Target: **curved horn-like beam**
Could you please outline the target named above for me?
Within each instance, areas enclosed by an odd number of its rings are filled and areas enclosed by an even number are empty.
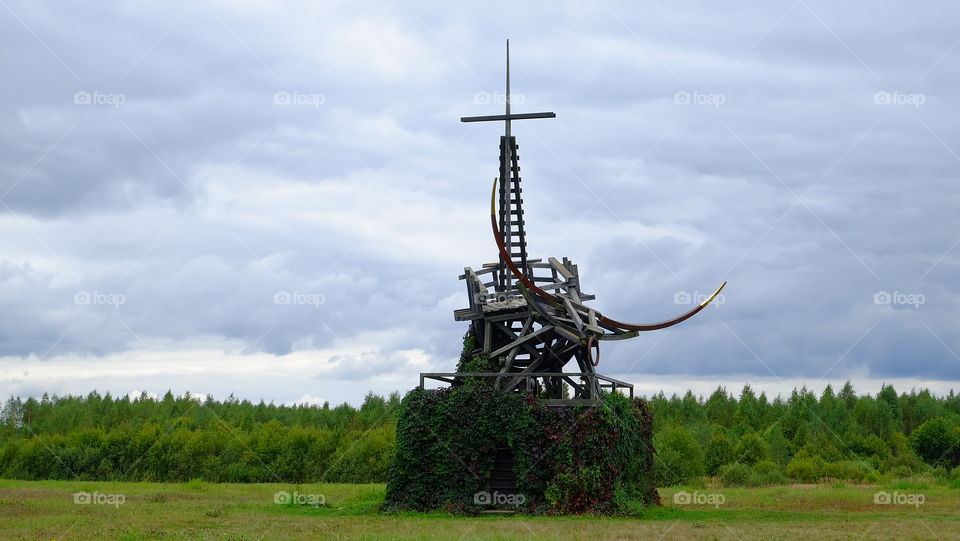
[[[727,284],[725,280],[716,291],[707,299],[689,312],[675,318],[658,323],[641,325],[628,324],[616,321],[598,314],[598,321],[629,331],[648,331],[661,329],[673,326],[686,320],[695,315],[713,301]]]
[[[520,271],[512,260],[512,258],[507,251],[503,240],[503,236],[497,224],[495,203],[497,183],[497,179],[495,177],[491,195],[491,223],[496,243],[502,260],[518,280],[528,288],[539,296],[553,304],[559,304],[563,302],[557,297],[539,288]]]
[[[497,246],[502,260],[518,280],[532,292],[554,305],[563,302],[558,297],[538,287],[521,272],[513,261],[504,244],[502,234],[497,224],[495,203],[496,195],[497,179],[494,180],[491,196],[491,224]],[[597,314],[599,321],[608,325],[620,328],[627,331],[649,331],[667,328],[680,323],[695,315],[713,301],[728,283],[724,281],[716,291],[706,300],[690,311],[675,318],[657,323],[640,325],[624,323]]]

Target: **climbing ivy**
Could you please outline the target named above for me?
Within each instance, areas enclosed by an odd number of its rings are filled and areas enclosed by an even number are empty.
[[[598,407],[549,408],[538,402],[534,396],[500,392],[479,380],[450,388],[430,390],[414,389],[403,399],[398,423],[395,456],[389,472],[384,510],[441,510],[463,514],[475,513],[483,508],[475,503],[474,495],[485,489],[498,446],[512,450],[518,491],[526,499],[519,510],[534,514],[586,513],[619,514],[634,506],[659,504],[653,478],[652,417],[645,401],[607,393]]]

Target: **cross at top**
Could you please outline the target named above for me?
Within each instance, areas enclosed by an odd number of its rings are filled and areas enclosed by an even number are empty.
[[[472,122],[495,121],[501,120],[505,121],[505,137],[511,137],[511,121],[516,120],[542,118],[556,118],[555,112],[525,113],[515,114],[511,113],[510,73],[509,48],[509,38],[506,41],[506,92],[505,115],[490,115],[484,116],[462,117],[460,122]]]
[[[519,265],[523,273],[529,276],[532,272],[528,266],[521,192],[516,139],[511,133],[511,120],[539,118],[553,118],[557,115],[551,112],[513,114],[511,107],[509,48],[509,40],[506,42],[506,93],[505,114],[501,115],[462,117],[461,122],[505,121],[505,135],[501,137],[500,149],[499,202],[499,231],[505,249],[511,260]],[[507,262],[502,255],[498,271],[495,291],[509,295],[519,295],[518,291],[515,287],[515,279],[508,268]]]

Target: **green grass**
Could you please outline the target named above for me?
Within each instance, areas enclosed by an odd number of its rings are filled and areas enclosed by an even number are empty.
[[[0,537],[7,539],[298,539],[587,539],[778,539],[918,539],[955,538],[960,530],[960,490],[917,484],[869,486],[842,484],[800,485],[759,488],[723,488],[701,487],[661,489],[664,507],[643,509],[639,516],[619,518],[498,516],[467,518],[440,513],[381,514],[377,511],[384,495],[384,485],[306,484],[211,484],[196,480],[179,484],[0,480]],[[881,490],[904,497],[922,493],[923,505],[874,505],[874,494]],[[74,492],[98,493],[104,502],[111,495],[123,495],[123,503],[75,504]],[[274,503],[276,493],[298,494],[304,503]],[[674,498],[678,491],[686,492],[705,504],[677,504]]]

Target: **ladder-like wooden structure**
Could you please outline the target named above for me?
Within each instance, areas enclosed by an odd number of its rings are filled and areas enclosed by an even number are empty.
[[[500,141],[499,222],[506,250],[513,260],[520,263],[521,268],[526,268],[527,262],[527,246],[524,229],[525,224],[522,205],[523,201],[516,140],[514,136],[501,136]],[[505,266],[498,274],[500,289],[509,290],[513,289],[513,277]]]

